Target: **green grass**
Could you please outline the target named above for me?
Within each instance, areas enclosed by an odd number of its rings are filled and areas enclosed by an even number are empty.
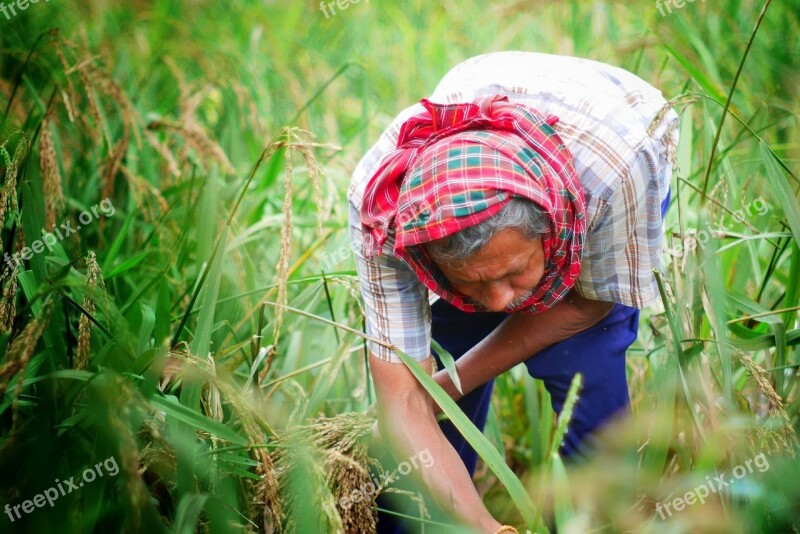
[[[326,19],[315,2],[184,2],[159,0],[118,5],[101,2],[39,2],[10,20],[0,15],[0,167],[5,194],[0,226],[3,254],[31,246],[52,223],[76,223],[80,214],[107,197],[116,209],[11,270],[2,265],[0,410],[0,506],[18,504],[114,455],[120,474],[100,478],[13,523],[0,515],[0,532],[109,530],[135,532],[262,531],[274,521],[302,532],[336,530],[342,524],[334,505],[347,483],[326,483],[327,477],[364,477],[318,460],[331,452],[290,431],[329,416],[364,440],[363,427],[340,415],[366,411],[375,398],[366,363],[357,281],[348,249],[345,190],[356,162],[399,110],[430,94],[440,77],[461,59],[494,50],[517,49],[586,56],[626,68],[660,88],[681,115],[681,137],[667,221],[661,303],[642,313],[640,334],[628,357],[633,418],[611,431],[594,461],[567,467],[552,451],[565,429],[552,412],[547,391],[518,368],[498,378],[485,438],[474,436],[484,460],[475,481],[492,513],[506,523],[531,526],[541,512],[562,531],[790,531],[800,528],[797,453],[800,277],[799,1],[768,2],[743,1],[688,3],[662,18],[653,2],[363,1]],[[770,468],[749,474],[723,494],[662,520],[655,508],[764,452]],[[405,495],[412,521],[438,532],[448,520],[427,502]],[[184,372],[161,391],[161,372],[169,359],[185,361]],[[721,222],[727,230],[689,251],[683,249]],[[291,452],[298,468],[285,473],[273,461]],[[89,253],[94,252],[104,283],[96,282]]]

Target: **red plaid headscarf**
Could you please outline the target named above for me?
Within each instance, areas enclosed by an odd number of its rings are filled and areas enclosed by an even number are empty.
[[[487,94],[469,103],[445,105],[433,103],[425,99],[420,101],[426,110],[403,123],[395,150],[386,155],[367,185],[360,214],[365,236],[364,251],[367,256],[378,256],[391,231],[395,232],[394,253],[411,267],[427,288],[463,311],[483,311],[481,305],[452,287],[420,244],[445,237],[479,223],[497,213],[515,196],[530,199],[549,215],[550,227],[542,238],[545,260],[544,275],[530,297],[513,311],[536,313],[550,307],[562,299],[574,284],[580,272],[580,260],[585,234],[584,194],[569,151],[552,127],[558,120],[555,116],[546,117],[529,107],[509,102],[507,97]]]

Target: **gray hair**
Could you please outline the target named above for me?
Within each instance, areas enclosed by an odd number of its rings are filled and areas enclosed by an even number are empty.
[[[468,259],[484,247],[492,237],[502,230],[507,229],[515,229],[523,232],[527,238],[532,239],[539,237],[545,233],[549,226],[549,218],[535,203],[527,199],[515,196],[497,213],[478,224],[467,228],[445,238],[424,244],[428,253],[436,263],[452,264],[454,262],[462,262]]]

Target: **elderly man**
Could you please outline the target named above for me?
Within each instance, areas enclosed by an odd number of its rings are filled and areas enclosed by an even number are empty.
[[[427,448],[435,462],[417,473],[438,505],[480,532],[495,532],[502,528],[484,506],[472,482],[477,455],[449,422],[436,423],[437,406],[387,343],[409,354],[430,373],[444,367],[431,349],[431,336],[456,358],[463,394],[459,393],[443,369],[433,375],[481,430],[485,424],[494,377],[523,362],[531,376],[543,380],[557,413],[562,407],[573,375],[581,372],[585,382],[561,453],[567,457],[583,450],[592,432],[629,407],[624,354],[637,335],[639,309],[654,302],[658,294],[653,272],[660,264],[663,214],[669,202],[670,163],[677,140],[677,117],[659,91],[625,70],[583,59],[522,52],[501,52],[474,57],[456,66],[442,80],[430,98],[403,110],[356,167],[348,194],[350,206],[350,230],[365,307],[367,334],[386,343],[369,343],[370,366],[377,393],[380,432],[400,460]],[[389,516],[380,516],[379,531],[388,532],[395,528]]]

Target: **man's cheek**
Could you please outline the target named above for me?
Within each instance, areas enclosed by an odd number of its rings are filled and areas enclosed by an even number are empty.
[[[477,297],[475,293],[470,286],[468,286],[461,284],[457,284],[451,283],[451,285],[455,291],[474,299]]]
[[[543,267],[534,267],[534,268],[520,276],[519,279],[513,282],[515,289],[526,292],[530,291],[538,285],[543,275]]]

